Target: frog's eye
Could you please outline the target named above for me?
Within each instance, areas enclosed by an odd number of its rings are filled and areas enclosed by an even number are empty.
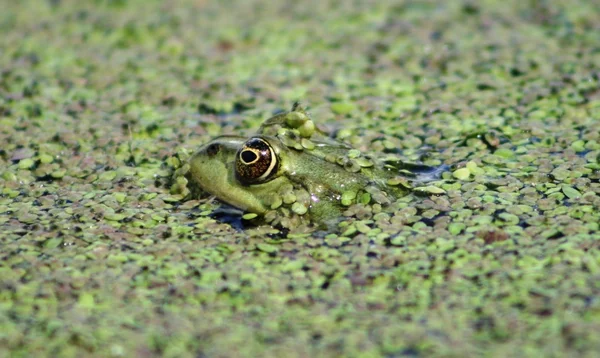
[[[255,184],[267,181],[270,178],[276,173],[278,164],[277,157],[269,143],[261,138],[251,138],[239,149],[236,155],[236,162],[235,164],[236,176],[242,183],[249,184]]]

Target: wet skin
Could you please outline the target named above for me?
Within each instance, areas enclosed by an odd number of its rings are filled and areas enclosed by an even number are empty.
[[[298,215],[315,222],[339,217],[348,206],[357,203],[386,205],[409,192],[408,185],[402,178],[416,176],[406,169],[407,165],[399,161],[379,161],[363,154],[347,145],[323,135],[316,127],[301,107],[295,105],[292,111],[275,116],[266,120],[256,134],[250,138],[237,136],[220,136],[201,147],[189,160],[190,168],[188,175],[192,183],[221,200],[244,211],[269,217],[269,221],[278,216]],[[426,171],[433,168],[420,167]]]

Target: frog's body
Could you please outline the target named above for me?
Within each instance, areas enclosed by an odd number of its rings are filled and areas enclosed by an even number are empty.
[[[409,190],[399,178],[399,166],[383,162],[379,163],[344,144],[327,137],[318,132],[302,108],[295,105],[291,112],[278,115],[265,121],[256,135],[249,138],[234,136],[220,136],[205,145],[190,159],[189,177],[191,181],[224,202],[248,212],[264,215],[268,222],[282,223],[281,218],[294,216],[307,217],[312,221],[321,221],[340,216],[344,208],[356,203],[385,205],[398,198],[407,194]]]

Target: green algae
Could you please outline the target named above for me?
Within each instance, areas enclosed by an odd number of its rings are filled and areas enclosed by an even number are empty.
[[[0,13],[0,141],[0,356],[528,356],[595,356],[600,349],[600,136],[597,125],[600,120],[600,54],[596,3],[583,1],[508,2],[295,2],[268,5],[258,1],[214,2],[182,1],[176,8],[162,2],[120,1],[13,1]],[[189,153],[213,136],[225,133],[251,134],[267,117],[301,99],[320,126],[365,153],[372,151],[401,155],[408,162],[450,166],[434,195],[409,195],[386,207],[365,205],[377,192],[347,207],[343,221],[325,233],[306,226],[291,232],[241,223],[219,212],[220,204],[207,196],[187,202],[186,183],[170,179]],[[272,207],[296,201],[288,191],[273,197]],[[308,150],[315,143],[299,140],[298,145]],[[298,124],[306,137],[314,130]],[[358,157],[357,165],[370,164]]]

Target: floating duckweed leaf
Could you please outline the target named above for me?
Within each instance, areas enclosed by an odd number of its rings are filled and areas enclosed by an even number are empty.
[[[353,191],[346,191],[342,193],[341,200],[342,205],[347,206],[351,205],[356,197],[357,196],[357,192]]]
[[[190,164],[186,162],[179,168],[175,171],[174,175],[177,176],[183,176],[187,174],[189,172],[190,168]]]
[[[297,189],[299,190],[295,190],[294,193],[296,196],[296,201],[306,206],[309,206],[310,202],[310,193],[307,191],[303,189]]]
[[[173,168],[179,168],[181,165],[181,161],[175,156],[171,156],[167,158],[165,164],[170,167]]]
[[[20,160],[18,164],[19,169],[29,169],[33,167],[35,163],[35,161],[31,158],[26,158],[21,160]]]
[[[274,194],[273,196],[273,200],[270,203],[270,208],[272,209],[276,209],[280,207],[283,203],[283,200],[281,196],[279,195]]]
[[[242,216],[242,219],[246,220],[250,220],[254,219],[259,216],[255,213],[247,213]]]
[[[476,175],[485,173],[485,170],[481,168],[480,169],[474,161],[468,161],[465,167],[469,170],[470,174]]]
[[[577,140],[571,144],[571,148],[576,152],[583,152],[585,149],[585,141],[581,140]]]
[[[299,215],[303,215],[307,213],[308,209],[308,207],[303,204],[299,202],[294,202],[296,203],[293,203],[291,208],[293,212]]]
[[[389,240],[392,245],[398,246],[402,246],[406,244],[406,240],[407,241],[405,236],[398,235]]]
[[[439,195],[444,194],[447,192],[442,188],[434,186],[424,186],[422,187],[415,187],[414,190],[422,193],[429,194]]]
[[[581,197],[581,193],[576,189],[570,186],[565,185],[563,186],[562,187],[562,192],[570,199],[574,199],[579,198]]]
[[[374,214],[379,214],[381,213],[383,208],[381,204],[377,203],[376,203],[371,206],[373,215]],[[385,215],[387,215],[386,213]]]
[[[66,169],[60,169],[51,173],[51,176],[56,179],[60,179],[64,177],[66,174]]]
[[[377,203],[384,205],[389,205],[391,202],[389,198],[386,194],[385,192],[381,191],[378,192],[370,194],[372,195],[372,199]]]
[[[291,138],[288,134],[279,137],[281,141],[285,146],[289,147],[294,148],[299,144],[296,140]],[[301,144],[300,147],[302,147]]]
[[[366,188],[366,191],[371,194],[372,199],[377,203],[381,204],[386,205],[390,204],[391,202],[386,193],[380,189],[376,187],[372,186]]]
[[[46,164],[52,163],[54,159],[51,155],[47,154],[43,153],[45,154],[40,154],[39,159],[41,163]]]
[[[505,148],[502,148],[498,149],[493,153],[497,156],[508,159],[512,158],[514,156],[514,152],[512,150]]]
[[[187,178],[183,176],[178,176],[180,177],[176,177],[175,181],[171,187],[170,189],[170,193],[176,195],[178,194],[182,196],[185,196],[189,194],[188,182]]]
[[[365,168],[374,166],[374,162],[373,161],[363,157],[361,157],[356,159],[355,158],[355,162],[361,167]]]
[[[395,177],[397,178],[392,178],[387,180],[386,184],[390,186],[397,186],[406,181],[404,180],[406,179],[399,177]]]
[[[271,244],[264,243],[261,243],[257,244],[257,247],[260,251],[271,254],[277,253],[279,249],[275,246]]]
[[[454,177],[460,180],[467,180],[470,176],[471,173],[469,169],[469,168],[464,167],[466,168],[461,168],[454,171],[452,174]]]
[[[308,120],[307,116],[304,113],[296,111],[292,111],[287,114],[285,118],[286,119],[286,123],[289,127],[294,128],[298,128],[304,124]]]
[[[333,247],[337,247],[335,248],[342,246],[343,242],[340,238],[336,236],[337,237],[327,237],[325,238],[325,242],[328,246]]]
[[[515,225],[519,223],[519,217],[515,215],[508,213],[501,213],[497,216],[501,219],[508,224],[510,224]]]
[[[115,179],[117,175],[116,171],[111,171],[108,171],[101,173],[99,177],[98,176],[98,180],[103,181],[111,181]]]
[[[125,214],[109,213],[108,213],[104,215],[104,217],[106,220],[115,221],[120,221],[127,217]]]
[[[359,201],[359,203],[366,205],[370,203],[371,199],[371,194],[367,192],[363,193],[362,193],[358,201]]]
[[[122,203],[124,202],[127,196],[125,193],[121,192],[117,192],[113,194],[113,197],[118,201],[116,202]]]
[[[178,202],[182,200],[186,197],[186,195],[180,194],[174,194],[176,195],[171,195],[163,197],[162,200],[166,202],[172,203],[173,202]]]
[[[87,309],[93,309],[96,305],[95,301],[94,296],[92,293],[88,292],[83,292],[79,297],[78,301],[78,305],[82,308]]]
[[[308,139],[304,138],[301,141],[301,143],[302,147],[308,150],[313,150],[315,147],[314,143]]]
[[[352,149],[348,151],[348,158],[357,158],[361,156],[361,152],[359,150],[355,149]]]
[[[550,228],[541,232],[540,235],[542,238],[547,239],[555,236],[560,234],[560,232],[558,229],[554,228]]]
[[[316,129],[315,125],[313,121],[309,120],[310,121],[306,121],[303,125],[298,128],[298,131],[300,136],[305,138],[309,138],[314,134]]]
[[[372,230],[371,227],[368,226],[367,223],[360,221],[355,224],[356,228],[357,231],[362,233],[364,234],[368,233]]]
[[[356,105],[354,103],[348,102],[337,102],[331,104],[331,109],[334,113],[339,114],[348,114],[356,109]]]
[[[457,222],[453,222],[448,225],[448,231],[453,235],[458,235],[461,231],[465,229],[466,225],[463,223]]]
[[[349,137],[353,134],[353,130],[349,128],[341,128],[338,132],[336,138],[339,140],[344,140],[344,139]]]
[[[277,211],[273,210],[270,210],[265,213],[264,218],[267,223],[274,223],[277,218],[278,218],[278,214]]]
[[[290,192],[286,192],[286,193],[282,195],[282,199],[285,204],[291,204],[295,202],[296,202],[296,196],[291,190]]]
[[[62,244],[63,240],[63,238],[57,237],[56,238],[52,238],[44,242],[44,246],[47,248],[51,249],[56,248]]]
[[[279,136],[282,141],[284,139],[281,137],[286,137],[290,131],[290,129],[286,128],[278,128],[276,135],[278,138]]]
[[[7,171],[6,170],[3,174],[2,172],[2,178],[7,181],[16,181],[17,179],[17,177],[15,173]]]
[[[287,193],[292,192],[294,191],[294,187],[292,184],[288,183],[282,185],[279,190],[279,194],[282,195],[286,194]]]
[[[346,230],[341,233],[341,236],[350,237],[354,235],[358,231],[355,225],[352,225],[348,227],[347,226]]]

